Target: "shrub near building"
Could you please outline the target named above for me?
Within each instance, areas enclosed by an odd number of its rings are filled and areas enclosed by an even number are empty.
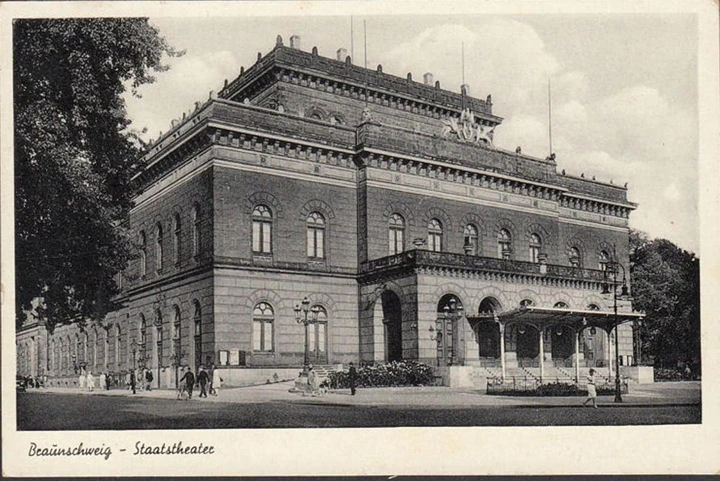
[[[362,366],[358,369],[357,386],[363,387],[415,386],[432,384],[434,380],[433,372],[431,367],[425,364],[412,361],[394,361],[392,362],[372,365]],[[350,387],[348,372],[331,372],[328,378],[330,388],[337,389]]]

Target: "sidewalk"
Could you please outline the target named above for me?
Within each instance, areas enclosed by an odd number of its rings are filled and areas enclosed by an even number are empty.
[[[420,408],[483,407],[507,407],[520,406],[541,408],[546,407],[577,406],[582,404],[584,397],[541,397],[489,395],[468,389],[453,389],[445,387],[359,388],[356,396],[351,396],[349,390],[334,390],[323,396],[313,397],[291,392],[294,381],[245,387],[219,389],[219,395],[206,398],[197,398],[199,391],[194,392],[192,402],[228,402],[247,403],[292,402],[338,405],[379,406],[411,406]],[[699,405],[701,401],[700,382],[673,382],[630,386],[630,393],[623,395],[623,404],[614,404],[614,396],[598,396],[599,406],[642,406]],[[97,390],[91,392],[70,388],[47,388],[32,391],[83,395],[90,396],[133,396],[127,389]],[[157,389],[150,391],[139,391],[134,396],[167,399],[176,399],[176,390]]]

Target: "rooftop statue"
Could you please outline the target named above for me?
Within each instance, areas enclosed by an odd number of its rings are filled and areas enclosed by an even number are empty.
[[[459,120],[453,117],[441,120],[443,125],[440,135],[444,138],[451,136],[456,136],[458,140],[470,143],[484,143],[492,147],[494,128],[487,128],[476,122],[474,113],[467,108],[462,111]]]

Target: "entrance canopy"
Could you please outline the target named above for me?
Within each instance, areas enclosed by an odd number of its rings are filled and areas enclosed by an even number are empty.
[[[497,314],[489,313],[482,313],[476,316],[467,316],[469,321],[492,321],[496,319],[504,324],[513,323],[525,323],[537,325],[565,325],[578,327],[583,326],[594,326],[609,331],[616,325],[643,319],[645,315],[634,312],[617,312],[617,321],[613,311],[588,310],[577,310],[565,308],[549,308],[529,306],[524,306]]]

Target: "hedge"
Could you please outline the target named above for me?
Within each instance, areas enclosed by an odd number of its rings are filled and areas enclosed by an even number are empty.
[[[395,361],[391,362],[358,367],[356,385],[360,387],[381,387],[426,385],[434,383],[433,369],[425,364],[413,361]],[[328,377],[329,388],[350,388],[348,372],[331,372]]]

